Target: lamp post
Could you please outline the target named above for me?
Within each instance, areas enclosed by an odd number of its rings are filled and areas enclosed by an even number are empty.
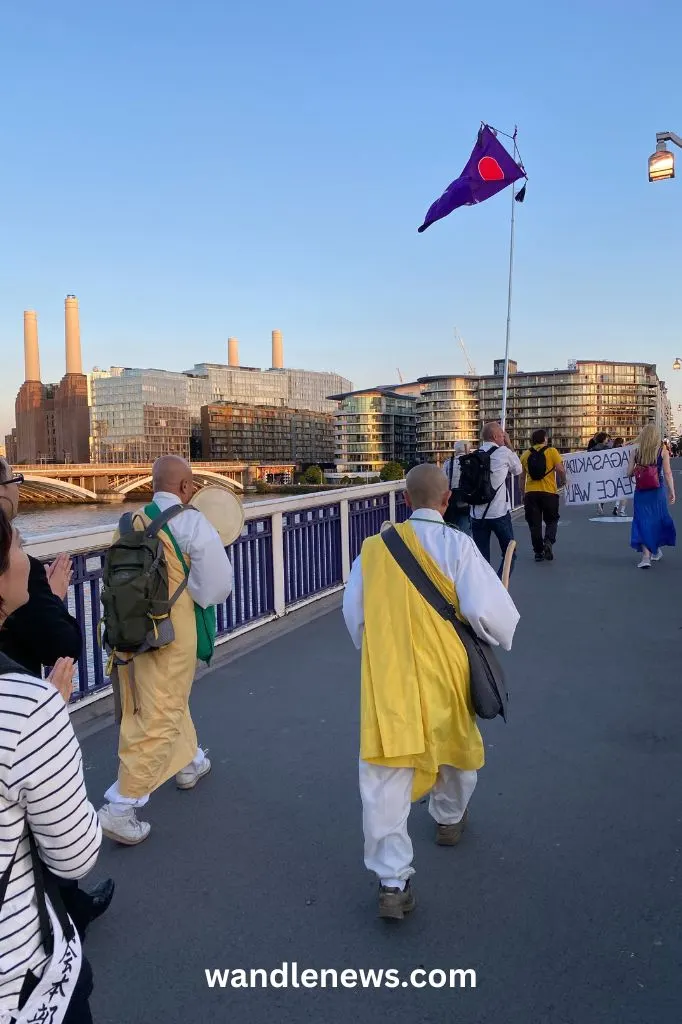
[[[666,148],[666,143],[670,142],[682,149],[682,137],[673,132],[656,132],[656,150],[648,159],[648,177],[650,182],[669,179],[675,177],[674,164],[674,154]]]

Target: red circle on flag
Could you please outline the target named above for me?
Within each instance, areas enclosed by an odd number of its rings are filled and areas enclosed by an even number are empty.
[[[478,161],[478,170],[481,177],[484,181],[493,181],[504,180],[504,173],[500,165],[496,159],[489,156],[485,156]]]

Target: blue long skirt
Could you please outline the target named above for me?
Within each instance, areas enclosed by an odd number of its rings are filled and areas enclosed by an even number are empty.
[[[665,488],[662,484],[659,488],[641,491],[636,490],[634,496],[634,515],[631,532],[631,547],[641,552],[644,545],[653,555],[662,546],[676,546],[676,530],[675,525],[669,513]]]

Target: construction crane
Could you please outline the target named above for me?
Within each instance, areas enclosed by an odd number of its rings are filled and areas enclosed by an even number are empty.
[[[400,383],[400,384],[404,384],[404,379],[399,368],[396,368]]]
[[[462,350],[463,354],[464,354],[468,369],[468,374],[475,377],[477,373],[476,369],[471,360],[463,339],[456,328],[454,328],[454,332],[455,338]]]

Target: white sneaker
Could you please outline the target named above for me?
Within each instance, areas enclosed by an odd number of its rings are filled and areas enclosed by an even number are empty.
[[[205,756],[203,762],[197,767],[191,762],[187,767],[176,774],[176,785],[178,789],[187,790],[194,788],[200,779],[209,773],[211,769],[211,761]]]
[[[663,554],[662,549],[659,548],[655,554],[651,555],[651,561],[653,562],[657,562],[659,561],[663,558]]]
[[[150,835],[151,825],[147,822],[139,821],[136,816],[134,807],[128,808],[125,814],[112,813],[110,804],[106,803],[98,812],[99,819],[103,834],[114,841],[123,845],[136,845],[144,841]]]
[[[642,558],[638,564],[637,568],[643,569],[647,569],[651,567],[651,556],[642,556]]]

